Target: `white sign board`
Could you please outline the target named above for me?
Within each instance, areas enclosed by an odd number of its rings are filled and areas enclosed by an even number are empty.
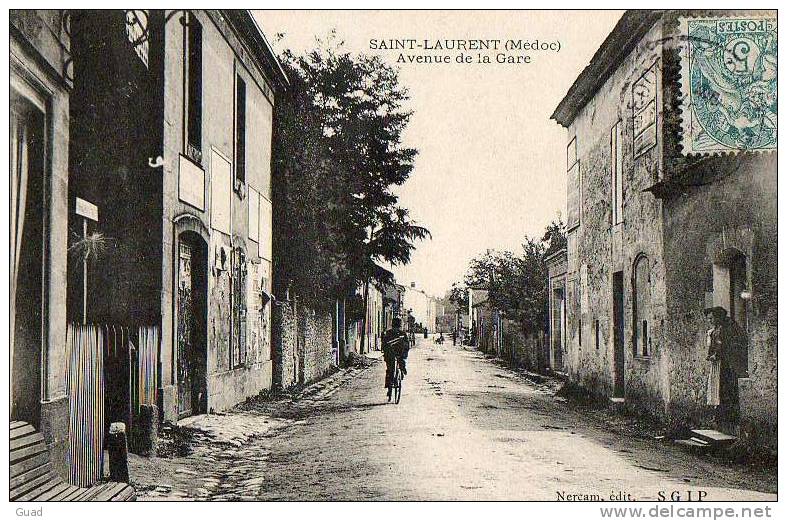
[[[249,186],[248,206],[249,216],[249,240],[259,243],[260,194],[256,190]]]
[[[268,260],[272,260],[272,207],[271,202],[261,195],[259,201],[259,234],[258,251],[261,258]]]
[[[98,221],[98,207],[95,205],[87,201],[77,197],[76,202],[75,211],[77,215],[84,217],[93,221]]]
[[[203,211],[205,210],[205,173],[200,167],[184,156],[180,154],[179,161],[179,175],[178,179],[179,185],[179,199],[183,202]]]
[[[230,161],[220,153],[213,149],[211,151],[210,169],[211,199],[211,227],[216,230],[223,232],[227,234],[231,234],[231,209],[232,187],[232,166]]]

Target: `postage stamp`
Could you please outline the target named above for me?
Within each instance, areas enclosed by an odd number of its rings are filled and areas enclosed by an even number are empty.
[[[682,141],[684,154],[706,154],[724,152],[757,151],[776,150],[777,144],[777,18],[757,17],[741,18],[719,17],[715,18],[680,18],[683,43],[681,53],[682,119]]]

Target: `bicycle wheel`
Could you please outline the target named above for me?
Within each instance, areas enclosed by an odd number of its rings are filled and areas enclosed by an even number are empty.
[[[395,403],[397,404],[400,402],[403,382],[402,377],[401,367],[397,364],[396,369],[394,377],[394,387]]]

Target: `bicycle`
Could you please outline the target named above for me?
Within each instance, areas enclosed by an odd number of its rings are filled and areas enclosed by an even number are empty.
[[[393,380],[391,383],[391,389],[395,403],[399,404],[401,397],[402,386],[403,380],[403,376],[401,367],[399,363],[399,358],[397,357],[394,359]]]

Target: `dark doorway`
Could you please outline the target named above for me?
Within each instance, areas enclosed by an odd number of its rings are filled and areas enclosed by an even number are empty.
[[[11,419],[26,421],[39,428],[42,392],[42,372],[45,331],[45,278],[44,274],[46,227],[46,163],[45,118],[43,107],[11,89],[10,136],[11,217],[11,317],[13,358],[11,398]]]
[[[625,364],[624,333],[624,323],[623,300],[624,300],[623,275],[623,271],[618,271],[613,274],[613,325],[614,329],[613,333],[614,349],[614,397],[619,398],[624,397],[625,391],[625,376],[624,378]]]
[[[185,232],[179,236],[178,265],[176,306],[177,318],[177,361],[178,407],[179,418],[207,412],[207,246],[204,241],[197,233]]]
[[[553,289],[552,302],[552,336],[551,340],[552,344],[552,369],[555,371],[564,371],[564,366],[563,357],[565,337],[565,303],[564,290],[562,287]]]
[[[747,260],[744,254],[736,250],[732,250],[729,256],[728,262],[729,276],[730,281],[729,310],[731,318],[746,332],[748,329],[748,317],[746,301],[742,296],[748,289],[747,274]]]

